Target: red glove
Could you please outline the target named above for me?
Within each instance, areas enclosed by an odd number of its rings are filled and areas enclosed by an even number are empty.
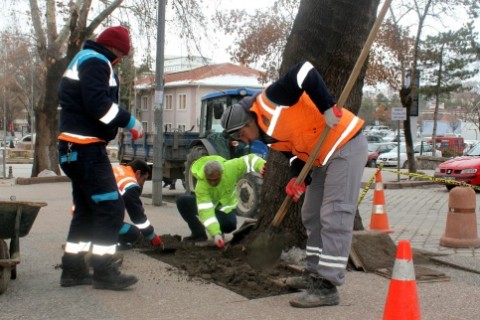
[[[150,241],[150,242],[152,246],[161,248],[163,251],[164,246],[163,242],[159,236],[157,235],[155,235]]]
[[[286,193],[290,196],[291,196],[294,201],[297,202],[301,196],[306,190],[306,186],[305,182],[303,182],[299,185],[295,187],[296,177],[293,177],[289,182],[286,187]]]
[[[339,122],[342,116],[342,110],[338,108],[336,104],[334,104],[331,108],[327,109],[323,114],[327,125],[331,128],[334,128]]]
[[[260,173],[261,177],[264,178],[265,173],[266,169],[266,165],[264,165],[261,170]]]
[[[223,248],[225,244],[224,241],[223,235],[219,234],[218,234],[214,236],[214,241],[217,247],[219,248]]]

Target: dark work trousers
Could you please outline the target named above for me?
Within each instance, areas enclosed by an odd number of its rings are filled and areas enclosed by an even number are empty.
[[[187,223],[192,233],[192,236],[196,237],[206,235],[205,226],[199,221],[196,199],[195,195],[185,194],[178,197],[176,203],[179,211],[182,217]],[[236,210],[233,210],[227,214],[219,210],[215,209],[215,214],[220,226],[222,233],[228,233],[232,232],[236,229],[237,219],[237,214]]]
[[[107,267],[115,252],[111,250],[105,253],[96,253],[94,248],[111,248],[117,244],[119,231],[124,219],[124,203],[119,194],[111,164],[108,157],[105,144],[99,143],[82,145],[78,144],[70,144],[70,149],[67,142],[60,141],[58,146],[60,163],[62,169],[71,180],[73,201],[75,208],[67,238],[67,244],[91,243],[93,245],[91,267]],[[65,253],[62,262],[64,268],[69,268],[70,264],[74,269],[79,261],[79,254]]]

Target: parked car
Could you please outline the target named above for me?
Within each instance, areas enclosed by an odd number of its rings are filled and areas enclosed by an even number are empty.
[[[398,166],[398,145],[394,148],[386,153],[381,154],[377,159],[377,166],[381,163],[385,166]],[[432,156],[433,154],[431,145],[424,143],[414,145],[414,153],[415,157],[422,155],[423,156]],[[400,168],[408,168],[408,161],[406,151],[406,146],[404,142],[400,146]],[[441,151],[436,150],[435,155],[437,157],[441,157],[442,155]]]
[[[379,155],[388,152],[394,148],[395,148],[397,144],[395,143],[387,142],[389,143],[369,143],[368,146],[368,159],[366,165],[368,167],[376,167],[376,162]]]
[[[383,138],[382,136],[374,135],[366,135],[367,140],[369,143],[372,142],[381,143],[379,142],[384,142]]]
[[[15,146],[18,149],[29,150],[33,150],[36,138],[36,134],[33,135],[33,142],[32,139],[32,134],[27,134],[19,139]]]
[[[439,164],[435,170],[434,177],[449,180],[453,180],[470,184],[480,186],[480,144],[477,144],[469,150],[464,156],[453,158]],[[450,190],[457,185],[445,183],[447,189]]]

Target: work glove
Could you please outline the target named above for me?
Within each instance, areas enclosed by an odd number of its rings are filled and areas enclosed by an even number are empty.
[[[140,121],[137,121],[139,120],[132,116],[131,117],[129,123],[126,128],[131,133],[132,137],[132,141],[136,140],[143,137],[144,135],[143,127]]]
[[[261,177],[264,178],[266,169],[266,165],[263,165],[263,166],[260,172]]]
[[[296,177],[292,178],[291,178],[285,189],[287,194],[296,202],[298,201],[301,196],[306,190],[306,186],[305,182],[303,182],[299,185],[295,187],[295,183],[297,178]]]
[[[333,106],[326,110],[323,114],[327,125],[331,128],[334,128],[339,122],[342,116],[342,111],[338,108],[336,104],[333,105]]]
[[[162,240],[161,239],[158,235],[155,235],[150,241],[150,242],[152,246],[160,248],[162,250],[164,249],[164,245]]]
[[[224,238],[222,234],[218,234],[214,236],[214,241],[217,247],[219,248],[223,248],[225,244],[224,242]]]

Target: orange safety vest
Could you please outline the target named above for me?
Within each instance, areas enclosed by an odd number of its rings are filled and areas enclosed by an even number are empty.
[[[115,177],[117,185],[119,191],[122,196],[127,191],[129,187],[134,186],[139,186],[134,172],[132,167],[128,166],[119,165],[119,166],[113,168],[113,170]]]
[[[325,119],[308,95],[305,91],[293,106],[280,106],[269,101],[264,90],[254,101],[250,110],[256,113],[257,117],[257,124],[265,133],[278,141],[271,144],[271,148],[278,151],[286,151],[291,152],[299,158],[306,162],[326,126]],[[343,114],[338,125],[331,129],[327,135],[318,154],[314,163],[315,166],[325,165],[335,150],[338,150],[357,134],[364,124],[364,120],[356,116],[348,110],[342,109]]]

